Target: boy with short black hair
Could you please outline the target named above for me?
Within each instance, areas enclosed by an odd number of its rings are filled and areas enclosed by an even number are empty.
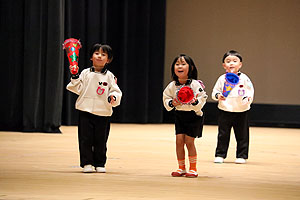
[[[67,86],[68,90],[78,95],[78,97],[75,105],[77,110],[79,110],[78,135],[80,158],[80,165],[83,169],[84,173],[94,172],[94,167],[97,172],[102,173],[106,172],[105,166],[107,158],[106,154],[107,150],[107,144],[110,128],[110,119],[113,112],[113,107],[119,106],[122,98],[122,93],[118,85],[114,74],[107,69],[108,64],[112,61],[113,57],[112,53],[112,49],[109,45],[95,44],[91,49],[90,56],[93,66],[82,71],[81,74],[73,74],[70,82]]]
[[[254,96],[254,88],[248,76],[240,72],[240,68],[242,67],[242,56],[236,51],[232,50],[225,53],[223,57],[223,66],[227,73],[220,76],[217,81],[213,89],[212,96],[213,100],[218,101],[218,107],[219,111],[218,118],[218,140],[215,155],[214,163],[223,163],[225,158],[227,157],[227,153],[229,145],[231,128],[233,127],[235,136],[237,143],[236,155],[236,159],[235,163],[240,164],[246,163],[247,158],[248,160],[249,144],[249,127],[248,112]],[[231,74],[237,77],[237,84],[231,87],[229,93],[225,94],[224,84],[226,83],[226,74]]]

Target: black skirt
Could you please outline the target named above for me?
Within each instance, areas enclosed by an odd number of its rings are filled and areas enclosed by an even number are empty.
[[[198,138],[202,137],[202,133],[204,121],[204,114],[203,116],[199,116],[193,111],[180,111],[176,110],[175,113],[175,128],[176,134],[185,134],[191,137]]]

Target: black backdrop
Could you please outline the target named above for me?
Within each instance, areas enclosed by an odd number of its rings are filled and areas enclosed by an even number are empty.
[[[162,95],[163,87],[165,29],[165,18],[166,0],[160,0],[55,0],[22,0],[9,1],[1,0],[1,38],[1,71],[2,75],[1,82],[1,98],[0,130],[15,131],[45,132],[58,133],[60,125],[77,125],[77,113],[74,107],[77,96],[69,92],[65,88],[70,78],[68,70],[68,61],[62,47],[63,40],[71,37],[79,39],[84,47],[80,49],[79,62],[80,70],[92,65],[87,54],[93,43],[105,43],[112,46],[114,53],[114,59],[109,68],[118,77],[118,83],[123,93],[121,105],[115,109],[112,119],[113,122],[146,123],[158,123],[163,121]]]

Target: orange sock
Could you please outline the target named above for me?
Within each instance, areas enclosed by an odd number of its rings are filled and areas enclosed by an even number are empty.
[[[190,168],[190,170],[198,171],[197,170],[196,166],[197,162],[197,155],[193,156],[189,156]]]
[[[178,160],[179,168],[180,169],[185,170],[185,159],[181,160]]]

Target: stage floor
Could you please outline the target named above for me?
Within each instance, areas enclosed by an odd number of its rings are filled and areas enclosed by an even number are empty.
[[[217,126],[204,126],[203,138],[196,139],[198,158],[197,166],[199,178],[171,177],[170,173],[177,168],[174,128],[174,124],[112,124],[108,145],[107,174],[97,173],[83,174],[79,165],[79,159],[77,137],[77,126],[61,126],[62,134],[0,132],[0,200],[54,200],[59,199],[85,200],[128,199],[132,200],[139,199],[200,199],[245,200],[249,199],[262,200],[270,199],[275,200],[279,199],[286,200],[300,199],[300,129],[266,128],[250,127],[250,151],[248,163],[241,165],[234,163],[236,143],[232,132],[228,157],[223,164],[213,164],[214,154],[217,139]]]

